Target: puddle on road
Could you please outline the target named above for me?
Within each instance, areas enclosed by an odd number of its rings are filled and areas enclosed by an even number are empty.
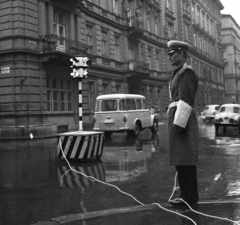
[[[100,183],[95,180],[96,179],[104,182],[105,180],[105,171],[103,163],[100,159],[98,161],[91,163],[76,163],[71,162],[71,166],[73,170],[71,170],[66,162],[58,163],[58,175],[59,185],[64,188],[87,188],[94,187]]]
[[[9,149],[8,145],[1,153],[0,187],[4,190],[4,194],[0,195],[1,199],[0,210],[7,224],[31,224],[58,216],[88,211],[96,211],[100,209],[107,209],[127,206],[136,204],[132,199],[119,193],[116,189],[91,181],[79,174],[69,170],[65,163],[55,162],[56,152],[56,141],[50,143],[33,141],[23,144],[13,144],[16,150]],[[158,138],[152,138],[150,132],[145,136],[141,134],[138,139],[126,139],[126,136],[113,136],[112,140],[107,141],[102,161],[89,164],[71,164],[73,168],[97,179],[118,185],[123,190],[132,192],[136,198],[148,202],[166,202],[171,192],[175,171],[166,164],[167,147],[166,128],[159,130]],[[200,194],[202,199],[240,199],[240,186],[239,175],[240,171],[235,169],[239,167],[240,157],[240,137],[230,132],[230,136],[215,136],[213,125],[206,125],[200,136],[200,153],[199,177]],[[200,210],[208,212],[212,210],[215,214],[226,216],[233,212],[237,213],[231,217],[238,218],[238,208],[236,204],[231,208],[227,206],[217,206],[223,208],[217,208],[213,206],[205,206]],[[158,217],[147,224],[153,224],[163,217]],[[167,212],[166,223],[170,220]],[[147,220],[153,216],[145,215]],[[174,217],[173,221],[179,224]],[[131,215],[130,219],[136,220]],[[206,219],[202,224],[207,224]],[[138,220],[134,224],[140,224]]]
[[[129,138],[125,136],[127,135],[122,135],[119,139],[114,138],[110,139],[105,142],[104,153],[102,157],[105,166],[106,172],[106,181],[109,182],[117,182],[115,181],[121,182],[136,178],[142,174],[147,172],[148,163],[148,159],[150,159],[154,153],[158,152],[159,144],[159,135],[153,135],[145,137],[142,136],[138,138]]]

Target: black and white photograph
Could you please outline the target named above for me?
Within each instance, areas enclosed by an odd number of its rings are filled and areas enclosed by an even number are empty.
[[[232,225],[240,225],[240,4],[240,0],[0,0],[0,225]]]

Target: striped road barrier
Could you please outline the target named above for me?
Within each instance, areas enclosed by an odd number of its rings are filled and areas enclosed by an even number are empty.
[[[104,132],[86,131],[75,131],[73,132],[69,132],[58,134],[59,138],[58,137],[57,153],[57,157],[61,159],[63,159],[64,158],[63,153],[67,159],[76,159],[86,161],[94,159],[100,159],[103,153],[104,141]]]

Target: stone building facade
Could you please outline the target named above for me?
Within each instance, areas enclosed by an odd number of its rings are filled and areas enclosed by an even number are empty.
[[[224,101],[223,69],[222,47],[221,36],[221,16],[220,11],[224,8],[220,1],[206,0],[184,0],[182,3],[182,18],[181,22],[183,26],[179,26],[178,34],[183,34],[178,38],[191,42],[192,47],[190,51],[190,56],[189,60],[199,76],[199,85],[197,97],[197,106],[200,112],[206,104],[222,104]]]
[[[221,21],[220,11],[223,7],[220,1],[185,0],[44,0],[2,0],[0,10],[0,21],[2,29],[0,33],[0,65],[1,69],[0,84],[0,137],[37,135],[74,130],[78,130],[78,80],[70,76],[71,70],[70,58],[77,55],[82,56],[88,56],[93,63],[88,70],[88,78],[83,80],[83,127],[90,125],[96,97],[101,94],[114,93],[128,93],[143,94],[147,98],[149,107],[154,106],[158,111],[160,116],[164,116],[166,108],[169,102],[168,89],[168,81],[172,70],[166,54],[166,42],[171,39],[179,39],[190,43],[189,61],[194,67],[199,75],[200,84],[195,106],[199,112],[205,104],[221,103],[223,99],[223,67],[221,51]]]
[[[224,65],[225,65],[224,70],[225,96],[225,103],[230,103],[234,102],[240,104],[240,48],[240,27],[232,16],[224,14],[223,16],[222,14],[222,29],[221,34],[222,32],[223,51]]]

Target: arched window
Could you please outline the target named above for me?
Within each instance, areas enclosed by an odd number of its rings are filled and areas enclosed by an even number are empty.
[[[183,0],[183,9],[187,11],[188,9],[188,1],[187,0]]]
[[[173,9],[172,0],[166,0],[166,6],[168,10],[173,11]]]
[[[205,29],[208,33],[209,29],[208,30],[209,23],[209,18],[207,14],[205,17]]]
[[[195,31],[193,35],[194,41],[194,46],[197,46],[197,39]]]
[[[201,27],[204,28],[205,28],[205,14],[203,10],[202,9],[201,16]]]
[[[202,38],[199,34],[199,49],[202,50]]]
[[[195,20],[195,5],[193,1],[192,2],[192,19]]]
[[[198,21],[196,21],[199,25],[201,23],[200,18],[200,8],[201,7],[197,6],[197,19],[196,20]]]

